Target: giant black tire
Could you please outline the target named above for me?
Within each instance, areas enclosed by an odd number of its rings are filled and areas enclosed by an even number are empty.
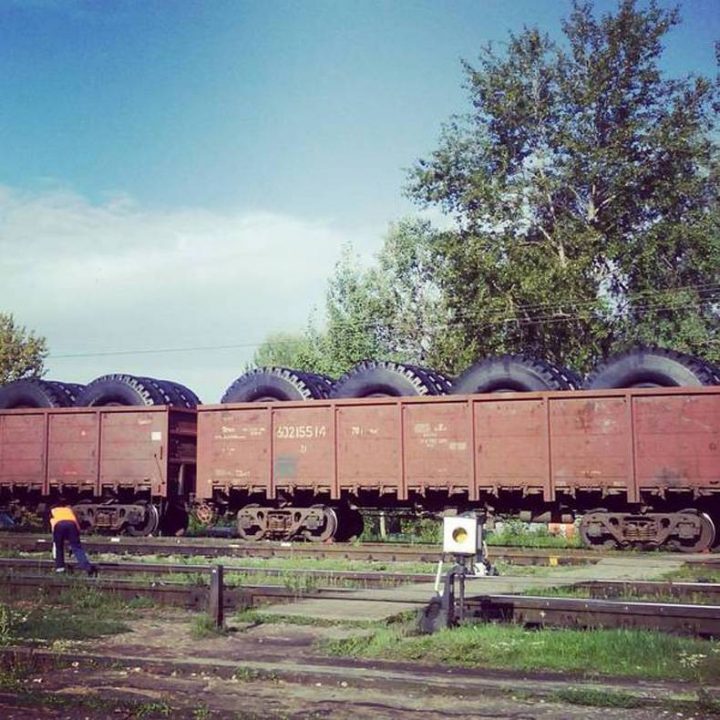
[[[13,381],[0,388],[0,409],[37,408],[66,407],[71,405],[68,395],[58,383],[37,378],[28,378]]]
[[[161,398],[160,403],[164,405],[173,406],[181,406],[182,402],[179,395],[171,384],[154,378],[146,377],[138,377],[136,378],[144,384],[153,389],[156,394]]]
[[[97,378],[87,385],[77,398],[74,405],[81,407],[100,406],[145,406],[165,404],[166,399],[158,390],[155,385],[146,379],[124,374],[111,374]]]
[[[332,378],[322,374],[303,372],[297,372],[307,383],[314,386],[314,397],[319,398],[325,398],[329,397],[335,382]]]
[[[73,383],[61,382],[51,382],[55,387],[67,397],[67,406],[72,406],[75,402],[77,397],[85,387],[85,385]]]
[[[353,368],[340,378],[332,389],[331,398],[354,398],[392,396],[392,397],[434,395],[441,394],[438,384],[425,370],[416,367],[388,361],[364,361]]]
[[[316,384],[305,378],[303,373],[286,368],[274,367],[261,367],[249,371],[235,380],[231,386],[227,389],[221,400],[222,404],[233,403],[286,401],[299,401],[323,397]]]
[[[716,384],[716,379],[711,366],[699,359],[686,354],[661,348],[639,347],[610,358],[595,368],[588,377],[585,383],[585,389],[697,386]]]
[[[199,404],[199,400],[193,392],[184,386],[172,381],[143,377],[141,380],[153,386],[164,398],[164,404],[184,408],[194,408]]]
[[[559,368],[546,361],[523,355],[504,355],[486,358],[467,369],[452,383],[450,394],[461,394],[515,392],[558,390],[572,389],[571,379],[564,376]]]
[[[191,389],[175,381],[162,381],[171,385],[172,385],[186,408],[194,408],[202,403],[199,398]]]
[[[446,376],[439,372],[432,369],[418,366],[405,365],[405,367],[414,372],[423,378],[424,382],[431,384],[435,390],[430,394],[440,395],[444,395],[448,393],[451,386],[451,382]]]
[[[560,374],[561,379],[570,387],[568,388],[574,390],[583,388],[584,383],[584,377],[579,373],[573,369],[568,367],[555,364],[551,367]]]

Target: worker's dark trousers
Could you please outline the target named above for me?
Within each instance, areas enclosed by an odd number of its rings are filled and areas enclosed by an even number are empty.
[[[53,532],[54,554],[56,569],[65,568],[64,551],[64,544],[67,540],[80,568],[88,572],[92,567],[81,545],[79,531],[76,524],[70,520],[62,520],[56,523]]]

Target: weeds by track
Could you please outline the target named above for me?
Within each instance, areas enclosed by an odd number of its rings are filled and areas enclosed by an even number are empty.
[[[720,605],[705,605],[617,600],[511,595],[481,595],[465,599],[466,616],[482,621],[509,622],[520,626],[541,627],[653,629],[671,633],[720,638]],[[16,599],[36,597],[39,589],[49,598],[58,598],[71,587],[83,582],[93,588],[127,600],[147,599],[158,604],[201,610],[208,607],[211,589],[205,584],[101,578],[87,581],[41,574],[16,574],[7,567],[3,581],[4,590]],[[333,588],[292,589],[275,585],[244,585],[240,586],[227,585],[224,590],[224,608],[233,611],[256,607],[260,605],[305,599],[354,602],[353,590]],[[384,596],[375,600],[386,604],[394,601]],[[416,601],[418,612],[428,603]],[[363,593],[362,602],[373,601]],[[407,605],[407,600],[398,601]]]
[[[300,557],[329,558],[386,562],[437,562],[442,556],[441,546],[433,544],[358,543],[321,543],[267,541],[263,542],[244,542],[233,539],[190,538],[186,537],[147,538],[89,536],[83,539],[84,546],[92,553],[105,553],[143,555],[179,555],[191,557]],[[530,549],[492,545],[488,552],[492,561],[505,561],[520,565],[571,565],[595,562],[602,557],[619,554],[575,549]],[[51,551],[51,542],[47,535],[8,533],[0,533],[0,548],[28,551]]]

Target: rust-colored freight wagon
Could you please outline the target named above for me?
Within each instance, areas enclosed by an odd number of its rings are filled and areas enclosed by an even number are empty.
[[[185,498],[194,491],[196,443],[196,411],[156,406],[144,407],[101,407],[12,410],[0,412],[0,501],[17,503],[26,508],[39,508],[61,495],[71,501],[82,524],[86,527],[118,531],[123,529],[132,534],[149,534],[158,529],[161,518],[172,516],[174,506],[184,509]]]
[[[203,406],[198,409],[198,466],[197,499],[211,509],[238,510],[238,529],[245,538],[304,536],[314,540],[350,536],[357,530],[358,506],[420,506],[429,510],[478,508],[540,520],[565,519],[584,513],[581,532],[588,543],[607,545],[673,545],[685,550],[701,550],[713,544],[720,515],[720,386],[700,388],[667,388],[361,399]]]

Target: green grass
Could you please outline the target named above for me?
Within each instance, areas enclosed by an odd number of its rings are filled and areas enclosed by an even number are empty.
[[[662,579],[665,580],[679,582],[691,582],[720,583],[720,567],[710,567],[706,565],[686,564],[677,570],[664,575]]]
[[[568,549],[584,547],[578,535],[572,538],[565,538],[565,536],[550,534],[546,525],[533,526],[518,520],[503,521],[501,529],[486,533],[485,538],[488,545],[514,546],[528,548],[547,548]]]
[[[123,562],[169,564],[202,565],[209,564],[226,566],[226,575],[230,566],[242,566],[247,568],[274,569],[291,571],[302,569],[332,572],[336,571],[367,572],[379,571],[417,573],[435,573],[436,564],[431,562],[404,562],[353,560],[341,558],[318,558],[298,556],[264,558],[260,557],[244,557],[226,556],[214,558],[211,562],[196,557],[180,555],[150,555],[138,556],[107,554],[100,554],[94,557],[100,562]],[[438,547],[438,558],[442,552]]]
[[[390,514],[386,518],[387,535],[383,539],[379,532],[379,521],[377,517],[365,517],[365,529],[359,539],[362,542],[378,542],[384,540],[394,542],[442,544],[442,519],[425,517],[421,518],[395,517]],[[486,530],[485,538],[488,545],[501,545],[531,548],[578,548],[583,547],[580,537],[567,538],[563,536],[550,534],[546,525],[531,524],[518,520],[502,520],[498,530]]]
[[[280,615],[267,613],[261,608],[248,608],[237,611],[232,617],[232,623],[246,623],[255,625],[268,624],[285,624],[305,626],[328,627],[367,628],[373,629],[377,627],[377,621],[347,619],[339,620],[334,620],[312,617],[308,617],[293,615]]]
[[[57,599],[49,600],[41,590],[32,601],[13,601],[5,592],[0,603],[0,645],[31,641],[41,645],[51,645],[57,641],[80,640],[125,632],[130,629],[124,621],[129,610],[148,606],[148,601],[141,599],[128,602],[120,600],[115,596],[85,585],[69,585]]]
[[[328,642],[322,646],[330,654],[398,660],[411,660],[451,666],[504,668],[516,670],[552,671],[611,676],[625,676],[657,679],[716,680],[720,675],[720,643],[672,636],[654,632],[623,630],[598,630],[591,632],[568,630],[527,631],[517,626],[468,625],[426,636],[415,635],[410,627],[381,627],[373,634]]]
[[[622,708],[629,709],[642,707],[647,704],[645,699],[625,692],[602,690],[590,688],[573,688],[570,687],[556,691],[551,698],[567,704],[596,707]]]
[[[213,637],[221,637],[227,634],[227,630],[224,626],[218,627],[208,613],[202,613],[196,615],[193,619],[191,625],[190,632],[192,636],[197,639],[203,639]]]
[[[520,594],[528,596],[559,597],[586,599],[599,599],[623,602],[642,602],[709,605],[714,605],[715,601],[700,593],[689,593],[681,596],[677,596],[666,593],[649,594],[629,589],[619,593],[608,593],[602,594],[597,591],[591,593],[589,588],[569,586],[558,586],[560,587],[530,589]]]

